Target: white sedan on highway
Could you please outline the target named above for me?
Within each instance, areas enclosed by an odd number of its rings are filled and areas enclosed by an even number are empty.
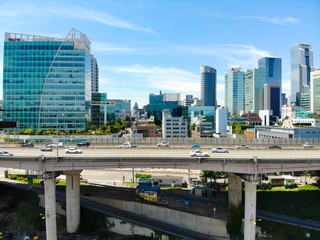
[[[215,147],[210,150],[214,153],[229,153],[228,149],[217,147]]]
[[[0,151],[0,156],[13,156],[13,154],[6,151]]]
[[[68,148],[70,149],[66,149],[65,152],[67,154],[82,154],[82,150],[77,148]]]
[[[210,157],[209,153],[205,152],[201,152],[200,150],[194,150],[196,151],[191,151],[190,154],[191,157]]]

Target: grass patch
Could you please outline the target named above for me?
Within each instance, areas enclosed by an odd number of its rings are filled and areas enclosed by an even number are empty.
[[[318,187],[311,185],[300,186],[298,189],[273,189],[261,191],[262,190],[257,191],[257,197],[258,199],[257,204],[257,208],[267,211],[273,212],[286,215],[291,216],[318,221],[320,221],[320,191]]]

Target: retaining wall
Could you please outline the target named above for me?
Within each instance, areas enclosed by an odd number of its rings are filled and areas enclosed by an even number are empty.
[[[184,228],[197,232],[214,236],[219,237],[228,238],[226,227],[226,222],[221,220],[196,215],[163,207],[127,201],[112,199],[94,197],[82,196],[83,198],[106,205],[126,211],[144,216],[164,222]]]

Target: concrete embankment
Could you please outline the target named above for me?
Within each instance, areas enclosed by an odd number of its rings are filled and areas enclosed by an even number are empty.
[[[112,199],[95,197],[89,196],[82,196],[82,198],[95,202],[140,215],[170,224],[193,231],[218,237],[229,238],[226,230],[226,222],[221,220],[196,215],[163,207],[133,202],[121,200]]]

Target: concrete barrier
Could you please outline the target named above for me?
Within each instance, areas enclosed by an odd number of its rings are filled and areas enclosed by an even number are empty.
[[[93,197],[89,196],[82,196],[83,198],[109,206],[126,211],[141,215],[164,222],[184,228],[197,232],[214,236],[219,237],[228,238],[226,227],[226,221],[196,215],[163,207],[133,202],[113,199]]]

